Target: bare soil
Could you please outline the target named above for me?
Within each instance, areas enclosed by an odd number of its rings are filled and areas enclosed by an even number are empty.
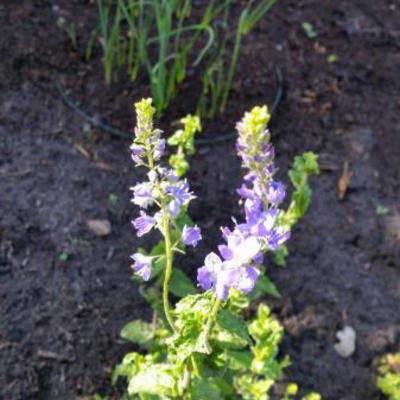
[[[130,163],[128,143],[88,124],[64,103],[57,85],[83,110],[117,128],[131,132],[134,125],[132,102],[149,93],[145,80],[132,83],[124,79],[108,87],[103,81],[100,49],[97,44],[90,62],[84,60],[85,43],[96,23],[96,3],[91,1],[3,1],[0,7],[0,335],[0,399],[84,399],[95,393],[110,394],[110,370],[132,346],[119,339],[119,329],[131,319],[149,316],[149,310],[130,278],[129,255],[138,244],[129,222],[137,211],[130,205],[128,187],[140,178]],[[399,349],[400,329],[400,165],[400,30],[400,5],[397,1],[346,0],[281,0],[245,40],[227,113],[212,122],[204,122],[204,137],[212,138],[231,131],[243,112],[256,104],[271,103],[277,89],[276,68],[283,74],[284,96],[273,119],[271,128],[281,171],[286,171],[294,155],[310,149],[320,154],[321,174],[311,182],[314,190],[311,210],[295,229],[286,268],[267,267],[283,296],[281,301],[269,302],[288,331],[281,350],[293,359],[284,379],[299,381],[303,390],[318,390],[326,400],[367,400],[380,398],[374,386],[375,360],[383,353]],[[199,146],[188,177],[198,197],[189,212],[204,231],[206,239],[184,267],[193,277],[205,254],[219,242],[218,226],[228,224],[231,214],[240,215],[235,190],[240,181],[240,169],[232,140]],[[193,111],[200,74],[190,70],[191,81],[185,84],[170,111],[160,122],[169,133],[176,118]],[[349,324],[357,333],[357,351],[348,359],[341,358],[334,349],[336,331]],[[79,41],[79,52],[72,51],[67,35],[56,24],[60,16],[75,24]],[[111,221],[112,234],[97,238],[85,224],[94,217]],[[337,185],[347,163],[351,178],[343,200],[338,198]],[[307,38],[301,26],[304,21],[310,21],[319,35],[314,41]],[[377,206],[389,207],[386,215],[377,212]],[[329,64],[326,57],[335,54],[338,61]]]

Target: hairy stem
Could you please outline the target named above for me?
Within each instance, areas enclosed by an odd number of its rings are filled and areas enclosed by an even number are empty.
[[[163,303],[165,315],[168,322],[172,330],[176,333],[176,329],[170,312],[169,297],[169,287],[172,273],[173,255],[170,231],[169,219],[166,208],[165,204],[163,204],[162,212],[163,216],[163,229],[165,244],[165,250],[166,262],[164,278],[163,287]]]
[[[217,316],[220,307],[222,303],[222,299],[216,298],[207,321],[204,333],[204,341],[207,348],[209,355],[212,351],[212,350],[208,342],[211,331],[212,328]]]

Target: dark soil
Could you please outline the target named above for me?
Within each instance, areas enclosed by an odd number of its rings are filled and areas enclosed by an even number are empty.
[[[60,399],[89,398],[94,393],[109,394],[110,370],[131,347],[119,339],[119,330],[128,320],[148,315],[148,308],[130,278],[129,255],[138,244],[129,222],[136,212],[130,205],[128,187],[138,179],[129,159],[128,143],[91,127],[63,103],[55,83],[60,84],[82,109],[120,129],[131,131],[134,124],[132,103],[147,93],[146,84],[122,81],[109,87],[103,82],[100,50],[96,48],[91,62],[84,63],[84,45],[97,20],[95,1],[25,1],[3,1],[0,10],[1,35],[0,40],[0,156],[0,399]],[[212,137],[231,131],[245,109],[271,101],[277,89],[275,68],[283,72],[285,93],[271,126],[278,154],[277,163],[284,172],[295,154],[308,150],[319,152],[322,172],[312,183],[314,194],[311,210],[296,228],[290,246],[291,253],[285,268],[268,267],[284,298],[272,307],[287,329],[281,354],[288,353],[293,360],[285,378],[299,382],[304,390],[317,390],[328,400],[366,400],[379,398],[374,385],[374,361],[383,353],[399,349],[400,325],[400,166],[400,32],[400,5],[397,1],[345,0],[281,0],[246,40],[228,111],[212,123],[204,123],[204,136]],[[192,275],[207,251],[213,249],[219,239],[218,226],[229,223],[231,213],[239,214],[235,190],[240,180],[240,170],[232,141],[198,148],[189,177],[198,198],[190,212],[206,233],[206,239],[185,267]],[[199,87],[199,77],[195,73],[161,124],[170,131],[171,122],[194,109],[193,87]],[[336,331],[349,324],[357,333],[357,352],[348,359],[341,358],[334,349]],[[76,25],[80,46],[78,54],[72,51],[66,34],[55,25],[59,16]],[[109,219],[113,233],[100,239],[87,229],[86,220],[94,218]],[[347,162],[352,177],[344,200],[338,198],[337,183]],[[319,35],[315,41],[307,38],[300,26],[305,20],[312,23]],[[391,209],[385,217],[375,212],[378,205]],[[338,62],[327,63],[327,56],[337,54]]]

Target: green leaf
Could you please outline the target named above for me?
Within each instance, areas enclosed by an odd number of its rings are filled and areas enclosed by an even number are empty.
[[[154,331],[151,324],[139,319],[130,322],[123,327],[119,335],[124,339],[128,340],[134,343],[141,345],[153,339],[154,335]]]
[[[216,320],[217,324],[223,331],[217,330],[217,340],[221,342],[228,342],[239,346],[243,346],[250,342],[250,338],[245,321],[239,316],[234,314],[228,310],[222,309],[218,314]],[[230,335],[226,335],[227,332]]]
[[[287,257],[289,253],[288,249],[285,245],[281,245],[275,252],[274,256],[274,260],[275,264],[282,267],[286,265],[286,257]]]
[[[130,379],[128,387],[128,393],[131,395],[141,393],[145,393],[163,396],[173,396],[175,391],[177,377],[174,376],[174,372],[177,374],[181,372],[176,368],[167,364],[148,364],[140,371]]]
[[[66,262],[69,258],[69,254],[67,252],[63,251],[59,253],[58,258],[61,261]]]
[[[318,157],[315,153],[311,152],[306,152],[301,155],[295,157],[293,165],[293,169],[295,169],[304,173],[311,175],[315,175],[319,173],[318,158]]]
[[[293,185],[297,188],[301,186],[303,183],[303,178],[304,174],[301,171],[297,170],[290,170],[289,172],[289,176]]]
[[[309,39],[314,39],[318,37],[318,33],[315,30],[312,24],[306,21],[302,23],[302,27],[306,35]]]
[[[226,352],[230,361],[231,365],[231,369],[233,366],[233,369],[238,369],[238,367],[244,367],[248,369],[250,368],[253,356],[251,352],[247,351],[240,351],[227,349]]]
[[[172,136],[168,138],[168,144],[170,145],[177,146],[180,144],[181,144],[184,139],[184,131],[180,129],[181,130],[177,130]]]
[[[330,54],[329,56],[328,54],[327,61],[329,63],[334,63],[338,61],[338,56],[335,54]]]
[[[196,289],[189,277],[180,269],[174,268],[172,274],[170,284],[170,292],[176,296],[181,298],[189,294],[196,294]]]
[[[175,325],[178,332],[167,340],[167,344],[174,355],[175,361],[182,362],[196,352],[205,353],[209,352],[204,336],[204,325],[212,306],[211,303],[212,297],[210,292],[206,292],[199,294],[186,296],[176,304],[173,314],[175,317]]]
[[[169,163],[174,170],[178,176],[183,176],[189,169],[189,163],[186,159],[184,154],[182,153],[176,153],[178,154],[171,155],[169,159]]]
[[[260,276],[256,283],[255,289],[256,293],[258,291],[264,294],[266,294],[276,298],[280,298],[281,296],[277,288],[273,282],[266,276]]]
[[[294,209],[293,210],[293,216],[297,219],[298,219],[304,215],[308,209],[311,199],[312,192],[309,186],[308,185],[304,185],[293,193],[292,200],[294,201],[295,205]]]
[[[182,230],[185,225],[189,226],[193,225],[193,221],[190,217],[186,212],[181,212],[175,220],[176,223],[178,227]]]
[[[141,366],[145,361],[144,356],[136,352],[132,352],[125,355],[122,362],[115,367],[112,374],[112,383],[114,386],[119,377],[125,377],[129,379],[137,373]]]
[[[222,400],[223,397],[216,382],[215,382],[213,378],[193,378],[191,385],[191,400]]]
[[[322,398],[320,394],[315,392],[313,392],[306,395],[306,396],[301,399],[303,400],[322,400]],[[398,400],[400,399],[400,397],[397,399]]]
[[[378,216],[383,216],[389,213],[390,212],[390,208],[382,205],[377,204],[375,211]]]
[[[232,288],[230,291],[230,294],[228,302],[228,306],[230,311],[234,313],[239,313],[243,310],[249,307],[250,303],[250,301],[249,297],[240,291],[236,289]]]

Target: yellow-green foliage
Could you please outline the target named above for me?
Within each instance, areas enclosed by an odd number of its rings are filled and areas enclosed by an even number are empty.
[[[172,146],[177,146],[177,152],[169,158],[169,163],[174,169],[178,176],[183,176],[189,168],[189,163],[186,158],[186,155],[193,155],[195,151],[194,142],[194,135],[202,130],[201,125],[200,118],[189,114],[180,120],[183,125],[183,129],[177,130],[168,140],[168,144]]]
[[[246,112],[244,116],[243,123],[243,127],[245,132],[251,132],[252,136],[257,136],[263,133],[270,119],[270,114],[266,105],[262,106],[263,107],[258,106],[254,107],[250,112]]]
[[[400,400],[400,352],[393,354],[388,354],[381,359],[378,371],[379,371],[379,376],[377,379],[377,385],[384,395],[386,395],[389,400]]]

